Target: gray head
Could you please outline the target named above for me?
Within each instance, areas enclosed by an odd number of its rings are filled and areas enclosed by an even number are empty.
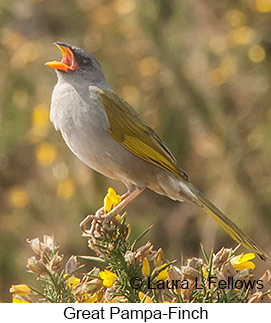
[[[107,86],[106,80],[101,67],[97,60],[93,56],[87,52],[77,47],[73,46],[60,42],[56,42],[55,45],[61,50],[62,54],[62,58],[61,62],[54,61],[46,63],[46,65],[55,69],[59,78],[71,83],[86,81],[90,85],[98,85],[98,84]]]

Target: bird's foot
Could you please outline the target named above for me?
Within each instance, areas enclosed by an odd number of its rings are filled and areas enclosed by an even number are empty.
[[[118,220],[115,218],[117,214],[119,214],[127,204],[131,201],[143,191],[143,189],[136,188],[136,189],[131,192],[124,193],[121,197],[121,202],[113,208],[110,212],[106,213],[104,207],[102,207],[96,211],[95,215],[89,215],[80,223],[80,227],[83,232],[83,236],[88,236],[92,235],[95,230],[93,223],[99,223],[99,225],[105,226],[109,229],[110,225],[108,225],[111,221],[116,224],[118,223]],[[86,225],[92,221],[92,224],[90,230],[86,230]]]
[[[87,215],[83,221],[81,221],[80,226],[81,229],[83,233],[83,235],[87,235],[87,236],[91,235],[92,231],[92,226],[90,230],[87,230],[86,227],[88,223],[94,220],[102,220],[105,213],[104,211],[104,207],[102,207],[96,211],[95,215]]]
[[[80,227],[82,231],[84,236],[88,236],[93,234],[94,230],[94,226],[92,224],[90,230],[87,230],[87,224],[90,222],[94,223],[98,223],[103,226],[108,226],[108,223],[111,221],[117,224],[118,222],[119,221],[115,218],[116,214],[117,216],[118,210],[112,209],[109,213],[105,213],[104,210],[104,208],[103,207],[96,211],[95,215],[87,215],[84,220],[80,223]]]

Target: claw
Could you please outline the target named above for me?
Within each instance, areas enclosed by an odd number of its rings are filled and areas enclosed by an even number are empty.
[[[102,207],[96,211],[95,215],[89,215],[80,223],[80,227],[84,235],[90,236],[93,232],[93,226],[92,224],[90,230],[86,230],[86,226],[90,221],[95,220],[95,221],[99,220],[103,222],[103,224],[105,224],[111,221],[117,223],[119,222],[114,217],[131,201],[145,189],[143,188],[137,188],[131,192],[129,192],[129,191],[121,196],[122,199],[120,203],[113,208],[110,212],[106,213],[105,214],[104,207]]]
[[[102,207],[96,211],[95,215],[97,218],[101,218],[105,215],[104,208],[105,207]]]
[[[93,216],[92,215],[88,215],[88,217],[87,215],[83,221],[81,221],[80,226],[81,229],[84,234],[88,234],[88,231],[86,230],[86,226],[88,222],[90,222]]]

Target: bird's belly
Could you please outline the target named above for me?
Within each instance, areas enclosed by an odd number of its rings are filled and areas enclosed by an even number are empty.
[[[192,194],[184,183],[173,174],[141,159],[133,154],[111,137],[109,133],[105,131],[97,130],[95,132],[81,128],[80,130],[74,131],[72,135],[66,137],[63,132],[63,136],[67,144],[77,157],[91,168],[104,175],[111,178],[122,181],[128,187],[136,186],[143,188],[147,187],[159,194],[166,195],[172,199],[181,201]]]
[[[160,183],[165,181],[162,178],[167,177],[168,172],[144,160],[132,153],[113,138],[111,136],[108,131],[110,127],[104,108],[100,99],[97,95],[95,91],[89,93],[89,101],[83,100],[84,95],[80,95],[72,88],[59,87],[57,91],[64,95],[53,96],[50,115],[51,120],[54,124],[56,129],[61,131],[63,137],[66,143],[73,153],[83,162],[91,168],[108,177],[121,181],[129,187],[133,186],[148,187],[160,194],[168,195]]]
[[[79,127],[73,126],[71,131],[69,127],[65,128],[65,127],[60,128],[63,137],[68,146],[79,159],[91,168],[106,176],[123,182],[128,186],[134,185],[143,187],[148,185],[148,177],[151,177],[152,171],[150,165],[143,160],[133,154],[114,139],[111,136],[103,127],[96,126],[99,121],[93,122],[95,118],[93,116],[91,124],[88,120],[82,120]]]
[[[99,129],[90,129],[88,126],[85,130],[83,126],[82,128],[78,129],[73,129],[72,133],[67,134],[64,129],[61,131],[64,139],[67,144],[74,154],[82,161],[91,168],[109,177],[114,178],[118,178],[119,168],[115,156],[116,154],[120,154],[119,150],[116,146],[109,134],[104,131],[100,131]]]

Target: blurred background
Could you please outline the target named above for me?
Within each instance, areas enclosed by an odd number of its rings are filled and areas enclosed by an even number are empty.
[[[195,185],[229,216],[271,255],[271,95],[270,88],[271,72],[271,0],[200,0],[196,1],[140,0],[1,0],[0,5],[0,239],[0,301],[10,301],[9,288],[11,284],[34,283],[32,275],[26,273],[25,262],[32,253],[25,239],[53,233],[67,259],[71,254],[82,255],[89,254],[86,239],[82,238],[79,223],[88,214],[92,213],[101,206],[108,187],[112,186],[120,194],[125,191],[125,187],[94,172],[81,163],[67,148],[59,133],[55,132],[48,118],[51,95],[56,79],[55,71],[43,65],[46,61],[59,60],[62,53],[51,43],[61,41],[84,48],[94,54],[101,64],[112,88],[126,99],[154,128],[165,141]],[[132,226],[132,238],[154,223],[154,227],[146,239],[151,239],[156,249],[162,247],[167,257],[174,260],[183,257],[201,256],[200,241],[208,252],[213,248],[217,252],[222,246],[235,248],[236,244],[215,221],[193,205],[175,202],[147,190],[127,207],[128,221]],[[261,275],[269,265],[256,259],[256,268]]]

